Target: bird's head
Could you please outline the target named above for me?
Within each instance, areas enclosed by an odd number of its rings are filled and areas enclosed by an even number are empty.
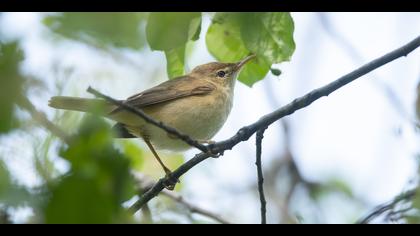
[[[190,75],[195,77],[209,80],[218,84],[227,85],[233,86],[237,76],[244,65],[255,57],[255,55],[251,55],[238,62],[234,63],[229,63],[213,62],[201,65],[196,67],[191,71]]]

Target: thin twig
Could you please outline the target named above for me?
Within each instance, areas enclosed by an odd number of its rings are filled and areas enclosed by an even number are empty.
[[[303,178],[298,169],[294,159],[295,158],[292,152],[291,147],[291,127],[287,119],[285,117],[279,121],[281,126],[282,136],[278,138],[283,139],[283,146],[281,147],[282,153],[279,159],[274,160],[273,164],[270,164],[270,167],[267,173],[270,178],[266,178],[268,181],[266,185],[270,185],[267,192],[270,199],[270,190],[275,189],[276,181],[276,177],[284,168],[286,172],[290,172],[290,183],[286,193],[284,193],[283,201],[277,201],[273,202],[278,206],[281,217],[281,223],[294,222],[296,221],[289,211],[289,206],[294,192],[297,186],[301,183],[306,186],[308,181]],[[275,94],[275,87],[270,83],[265,83],[265,88],[264,93],[267,97],[267,101],[271,107],[280,107],[282,103],[279,100]],[[272,198],[279,199],[280,196],[278,196],[276,191],[271,191]]]
[[[173,200],[186,207],[190,212],[199,214],[207,217],[216,221],[217,222],[224,224],[229,224],[231,223],[222,218],[218,215],[208,210],[202,208],[191,203],[187,201],[180,195],[172,191],[169,191],[165,189],[161,194]]]
[[[165,196],[180,204],[184,206],[192,213],[194,213],[199,214],[214,220],[215,221],[224,224],[230,224],[230,222],[224,219],[220,216],[219,215],[185,200],[181,195],[175,192],[164,189],[160,194]],[[138,183],[140,189],[150,189],[155,183],[156,182],[144,174],[137,172],[133,172],[134,177]]]
[[[262,167],[261,159],[262,147],[262,141],[265,129],[265,128],[258,130],[256,134],[256,161],[255,163],[257,167],[258,188],[260,199],[261,224],[266,224],[266,201],[264,193],[264,186],[263,188],[264,181]]]
[[[162,129],[170,134],[175,136],[191,146],[195,147],[204,153],[209,151],[206,145],[204,145],[193,139],[187,135],[182,133],[174,128],[166,125],[163,122],[155,120],[155,119],[148,115],[142,110],[121,101],[116,100],[112,98],[101,93],[90,87],[86,90],[90,93],[96,96],[104,99],[124,109],[137,115],[142,118],[147,122],[156,126]]]
[[[144,218],[143,222],[149,224],[153,223],[152,213],[151,212],[150,208],[148,204],[145,204],[141,210],[143,214],[143,220]]]
[[[370,213],[366,216],[356,222],[358,224],[367,224],[376,218],[388,211],[392,210],[398,203],[412,199],[415,195],[416,193],[416,189],[413,189],[401,194],[391,201],[387,203],[379,205]]]
[[[4,208],[0,208],[0,224],[12,224],[13,222],[11,220],[10,214],[8,212],[7,208],[3,209]]]
[[[70,143],[70,139],[68,135],[60,128],[50,121],[47,117],[43,112],[37,110],[34,105],[30,102],[28,98],[24,97],[23,97],[19,104],[22,108],[26,109],[32,116],[32,118],[36,121],[46,129],[50,131],[53,134],[58,137],[66,143],[68,144]]]
[[[276,121],[295,112],[296,111],[308,106],[315,101],[324,96],[328,96],[328,95],[349,83],[374,70],[400,57],[405,56],[420,46],[420,36],[405,45],[372,61],[334,81],[324,86],[314,90],[305,95],[294,100],[290,103],[264,116],[254,123],[240,129],[235,135],[228,139],[207,146],[211,153],[217,153],[221,154],[225,151],[231,149],[239,143],[248,140],[255,132],[264,127],[267,127]],[[131,207],[131,210],[136,211],[142,207],[146,203],[159,194],[164,188],[164,183],[168,181],[168,178],[162,178],[148,191],[144,193],[142,197]],[[196,155],[173,172],[173,177],[177,179],[187,172],[196,165],[210,157],[212,154],[203,152]]]

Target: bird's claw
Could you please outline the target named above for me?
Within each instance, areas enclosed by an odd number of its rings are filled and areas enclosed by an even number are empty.
[[[212,152],[212,149],[210,149],[207,151],[207,155],[208,155],[212,158],[218,158],[222,155],[224,154],[220,152],[218,153],[216,153]]]
[[[167,173],[166,174],[163,182],[163,186],[168,190],[173,191],[177,183],[180,183],[179,179],[175,178],[172,174],[171,172]]]

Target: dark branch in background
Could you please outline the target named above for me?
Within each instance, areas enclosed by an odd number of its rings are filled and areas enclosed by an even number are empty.
[[[267,127],[276,121],[284,117],[293,113],[298,110],[310,105],[315,101],[324,96],[327,96],[338,89],[368,73],[400,57],[405,56],[420,46],[420,36],[419,36],[407,44],[370,62],[342,77],[324,86],[314,90],[303,96],[294,100],[290,103],[264,116],[254,123],[242,128],[233,136],[229,139],[208,145],[209,152],[203,152],[196,155],[173,172],[173,178],[179,179],[184,174],[196,165],[210,157],[210,153],[217,154],[222,154],[226,150],[230,150],[239,143],[247,140],[256,132],[263,127]],[[164,183],[169,180],[166,178],[162,178],[148,191],[130,208],[132,211],[136,211],[162,191],[164,187]]]
[[[264,136],[264,132],[266,128],[265,128],[258,130],[256,134],[256,161],[255,163],[257,167],[258,188],[258,190],[260,198],[260,202],[261,208],[260,206],[261,218],[261,224],[266,224],[266,201],[264,193],[264,186],[263,188],[264,180],[263,175],[261,158],[262,150],[262,140]]]
[[[230,224],[230,222],[229,222],[218,215],[208,210],[202,208],[187,201],[180,195],[172,191],[171,191],[164,189],[160,194],[165,196],[182,205],[188,209],[191,213],[196,213],[207,217],[214,220],[215,221],[224,224]],[[149,177],[138,172],[133,172],[133,175],[138,183],[139,187],[139,188],[144,190],[149,189],[154,185],[155,185],[155,181],[153,180]]]
[[[416,193],[416,189],[412,189],[414,190],[411,190],[401,194],[391,201],[387,203],[377,206],[373,211],[363,218],[357,221],[356,223],[359,224],[367,224],[376,218],[382,215],[387,212],[393,213],[392,212],[392,211],[397,204],[404,202],[409,201],[414,197]]]
[[[9,213],[8,213],[7,209],[4,209],[0,208],[0,224],[12,224],[13,222],[11,221]]]
[[[265,173],[266,178],[266,192],[269,198],[273,199],[272,204],[276,205],[281,219],[280,223],[298,223],[296,216],[291,214],[289,210],[291,201],[297,187],[301,186],[310,192],[312,188],[318,187],[319,183],[313,182],[308,180],[301,174],[295,161],[295,157],[292,151],[291,145],[292,127],[286,117],[279,120],[280,129],[283,136],[279,137],[279,140],[283,138],[283,144],[280,148],[280,156],[274,159],[273,159]],[[267,81],[269,82],[264,84],[265,88],[264,93],[267,98],[267,102],[270,103],[270,107],[281,107],[282,104],[276,95],[275,86],[272,85],[271,81]],[[287,185],[288,187],[286,193],[280,193],[276,191],[277,182],[276,180],[279,174],[283,174],[283,172],[287,173],[290,180]],[[318,214],[322,213],[318,210]],[[314,204],[318,204],[315,201]]]
[[[229,224],[231,223],[222,218],[218,215],[214,213],[193,204],[187,201],[180,195],[175,193],[176,192],[169,191],[165,189],[162,193],[165,196],[184,206],[192,213],[196,213],[207,217],[214,220],[215,221],[224,224]]]
[[[143,223],[149,224],[153,223],[152,213],[151,212],[150,208],[148,204],[145,204],[141,210],[143,215]]]
[[[120,107],[137,115],[142,118],[147,122],[152,124],[162,129],[170,134],[174,135],[185,142],[191,146],[195,147],[203,152],[208,152],[209,150],[206,145],[201,144],[196,140],[192,139],[192,138],[185,134],[180,133],[179,131],[172,127],[167,126],[163,122],[159,121],[156,120],[148,115],[140,109],[120,101],[114,99],[101,93],[93,88],[90,87],[86,90],[90,93],[96,96],[104,99]]]

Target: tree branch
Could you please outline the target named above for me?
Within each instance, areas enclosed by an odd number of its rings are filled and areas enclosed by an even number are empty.
[[[405,56],[420,46],[420,36],[419,36],[407,44],[366,64],[359,68],[322,87],[316,89],[301,97],[294,100],[290,103],[264,116],[254,123],[240,129],[235,135],[228,139],[207,146],[211,153],[216,154],[222,154],[226,150],[230,150],[239,143],[247,140],[256,132],[261,128],[270,126],[274,122],[303,108],[308,106],[315,101],[324,96],[327,96],[338,89],[368,73],[400,57]],[[168,181],[167,178],[162,178],[148,191],[130,208],[132,211],[136,211],[162,191],[164,187],[164,182]],[[210,157],[210,153],[203,152],[196,155],[173,172],[173,177],[178,178],[180,177],[196,165]]]
[[[196,213],[207,217],[213,220],[222,224],[229,224],[231,223],[222,218],[218,215],[214,213],[193,204],[187,201],[180,195],[172,191],[165,190],[161,193],[165,196],[184,206],[192,213]]]
[[[260,202],[261,208],[260,206],[261,218],[261,224],[266,224],[266,200],[265,198],[263,185],[264,181],[262,167],[261,159],[262,147],[262,141],[265,128],[264,128],[257,131],[256,138],[256,162],[257,170],[258,186],[258,190],[260,198]]]
[[[214,220],[215,221],[224,224],[230,224],[230,222],[229,222],[218,215],[208,210],[202,208],[191,203],[187,201],[180,195],[172,191],[170,191],[165,189],[159,194],[161,194],[184,206],[192,213],[196,213],[207,217]],[[133,174],[141,190],[142,189],[150,189],[154,184],[155,186],[155,181],[143,174],[138,172],[133,172]]]
[[[357,221],[356,223],[359,224],[367,224],[384,213],[393,209],[398,203],[411,200],[415,195],[417,190],[413,189],[401,194],[391,201],[387,203],[377,206],[373,211],[363,218]]]

